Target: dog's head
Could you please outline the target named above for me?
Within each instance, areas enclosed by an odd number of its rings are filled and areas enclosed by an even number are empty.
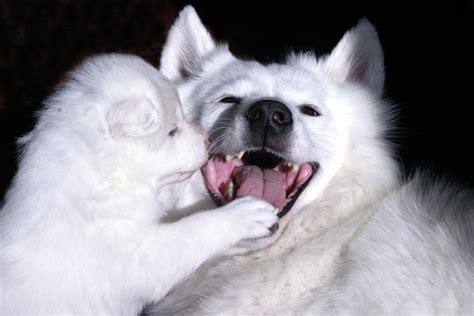
[[[259,196],[271,202],[280,209],[279,216],[284,217],[298,200],[294,210],[316,198],[324,189],[336,173],[345,165],[351,163],[350,153],[356,150],[366,150],[368,142],[372,148],[382,144],[381,138],[385,124],[382,118],[383,110],[379,105],[384,83],[383,53],[374,27],[366,20],[361,20],[355,28],[347,32],[330,55],[317,59],[313,54],[291,54],[284,63],[263,65],[254,61],[244,61],[233,56],[225,45],[217,45],[202,23],[192,7],[185,7],[170,31],[161,59],[161,72],[177,83],[186,114],[209,133],[212,142],[210,159],[203,170],[206,185],[214,201],[220,205],[240,196],[251,195]]]
[[[174,84],[160,74],[158,70],[138,57],[130,55],[109,54],[92,57],[71,73],[72,80],[69,81],[66,96],[74,100],[73,92],[79,96],[75,100],[95,105],[92,111],[99,114],[89,121],[96,122],[100,118],[99,129],[104,137],[101,158],[108,167],[103,169],[114,173],[125,172],[130,176],[146,182],[150,180],[157,186],[185,179],[202,166],[207,161],[207,137],[203,130],[187,122],[184,118],[182,107]],[[76,120],[81,120],[81,115],[76,115]],[[91,139],[92,143],[99,140]]]

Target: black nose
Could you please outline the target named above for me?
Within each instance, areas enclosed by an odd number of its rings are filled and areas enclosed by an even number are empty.
[[[274,100],[263,99],[256,102],[249,107],[245,116],[248,121],[251,130],[259,132],[264,132],[275,135],[281,133],[286,129],[292,126],[293,121],[291,112],[286,105],[281,102]]]

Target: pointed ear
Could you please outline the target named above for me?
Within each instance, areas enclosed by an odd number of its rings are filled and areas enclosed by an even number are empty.
[[[383,53],[377,33],[374,27],[368,20],[364,18],[358,22],[356,26],[345,34],[329,56],[325,58],[323,66],[331,78],[339,82],[353,82],[361,84],[367,87],[379,95],[383,92],[385,76],[384,67]]]
[[[203,24],[192,6],[186,6],[179,14],[170,31],[161,56],[160,69],[165,76],[172,80],[185,78],[199,71],[199,67],[203,57],[212,51],[216,48],[216,44]]]
[[[130,137],[136,137],[145,136],[151,134],[159,128],[159,116],[157,111],[150,100],[145,97],[133,97],[122,101],[111,105],[111,106],[106,116],[106,120],[111,134],[113,138]]]

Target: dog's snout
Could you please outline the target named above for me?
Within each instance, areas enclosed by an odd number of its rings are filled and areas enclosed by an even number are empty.
[[[264,132],[272,134],[278,134],[282,132],[293,123],[292,114],[286,105],[279,101],[275,100],[264,99],[256,102],[250,106],[245,115],[251,130],[260,132]]]

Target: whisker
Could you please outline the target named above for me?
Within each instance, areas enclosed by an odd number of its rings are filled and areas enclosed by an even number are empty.
[[[220,130],[223,130],[229,128],[229,126],[223,126],[216,128],[210,131],[209,133],[209,137],[215,133]]]
[[[220,142],[222,142],[226,136],[227,135],[221,135],[213,141],[209,149],[209,152],[214,151],[215,151],[216,147],[223,146],[224,144],[225,143],[220,144]]]

